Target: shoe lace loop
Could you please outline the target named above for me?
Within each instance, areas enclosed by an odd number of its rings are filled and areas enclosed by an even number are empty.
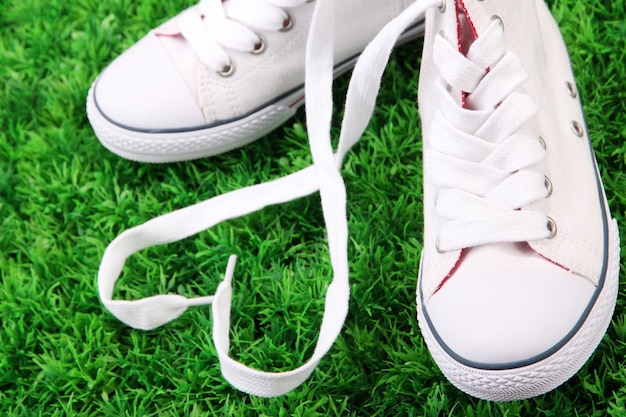
[[[296,7],[308,2],[306,0],[201,0],[196,7],[189,8],[179,16],[177,23],[181,34],[188,42],[202,63],[217,72],[227,74],[232,65],[226,49],[244,52],[255,53],[265,41],[256,31],[279,31],[288,28],[293,24],[292,17],[284,8]]]
[[[340,170],[342,160],[351,147],[358,142],[373,112],[382,76],[393,47],[402,33],[418,19],[424,17],[426,10],[439,4],[440,0],[418,0],[406,9],[383,29],[363,52],[353,71],[346,99],[345,111],[337,150],[333,151],[330,138],[330,130],[333,104],[332,100],[334,21],[334,0],[318,0],[312,19],[306,54],[305,95],[309,141],[313,164],[306,168],[273,181],[242,188],[158,217],[122,233],[109,244],[103,256],[98,274],[98,286],[100,298],[106,308],[124,323],[139,329],[153,329],[179,317],[189,306],[212,304],[213,318],[213,337],[223,376],[234,386],[244,392],[267,397],[281,395],[290,391],[307,379],[338,336],[348,311],[349,294],[348,233],[345,186]],[[279,204],[312,194],[319,191],[334,278],[326,292],[324,313],[316,347],[308,361],[293,370],[275,373],[256,370],[241,364],[229,356],[230,338],[231,283],[235,264],[235,256],[230,257],[224,278],[214,297],[209,296],[192,299],[173,294],[158,295],[137,300],[113,300],[114,288],[128,257],[145,248],[168,243],[186,238],[226,220],[249,214],[269,205]],[[289,0],[272,0],[277,4],[286,4]]]
[[[436,35],[433,52],[434,63],[441,70],[442,78],[436,88],[442,110],[436,114],[431,129],[430,146],[424,151],[424,165],[425,181],[439,188],[435,203],[435,211],[443,220],[438,234],[437,245],[439,251],[448,251],[497,242],[517,242],[544,239],[553,236],[553,222],[543,213],[523,208],[527,205],[547,197],[552,191],[546,176],[531,168],[545,156],[546,151],[540,135],[524,127],[539,109],[521,85],[528,77],[518,56],[505,50],[504,32],[501,20],[495,18],[487,29],[472,45],[465,56],[440,33]]]

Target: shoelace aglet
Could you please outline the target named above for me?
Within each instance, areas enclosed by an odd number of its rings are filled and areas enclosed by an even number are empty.
[[[196,297],[187,299],[187,303],[188,307],[198,306],[209,305],[213,303],[215,297],[213,296],[206,296],[202,297]]]
[[[228,261],[227,266],[224,277],[224,281],[228,282],[229,284],[232,282],[232,278],[236,264],[237,259],[237,255],[233,254],[229,257]]]
[[[236,264],[237,256],[233,254],[229,258],[223,281],[230,285],[232,282],[232,278]],[[200,297],[191,298],[187,300],[188,307],[196,306],[209,305],[213,303],[215,299],[215,296],[206,296]]]

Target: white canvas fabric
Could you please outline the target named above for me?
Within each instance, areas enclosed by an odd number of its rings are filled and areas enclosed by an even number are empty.
[[[491,0],[446,0],[444,7],[428,11],[419,89],[419,103],[424,139],[424,241],[418,289],[418,312],[421,328],[432,355],[448,379],[465,392],[484,399],[504,401],[526,398],[548,392],[572,376],[593,352],[610,322],[617,292],[619,261],[618,227],[611,218],[591,148],[566,49],[557,26],[542,0],[507,2]]]
[[[417,296],[419,325],[435,361],[449,380],[460,389],[479,398],[500,401],[528,398],[547,392],[569,379],[595,350],[610,321],[617,293],[619,258],[618,228],[611,218],[585,128],[565,47],[550,13],[541,0],[527,0],[506,3],[493,0],[418,0],[382,29],[358,60],[349,86],[338,148],[334,152],[329,141],[332,101],[334,8],[332,0],[318,0],[311,26],[306,63],[306,108],[313,165],[286,177],[229,193],[159,217],[121,234],[106,248],[97,279],[102,304],[123,322],[138,329],[152,329],[178,317],[190,306],[213,303],[213,335],[224,377],[237,389],[259,396],[277,396],[295,388],[309,376],[336,339],[346,317],[349,296],[347,248],[346,193],[340,169],[344,155],[358,141],[372,113],[381,77],[392,47],[406,28],[426,15],[426,34],[420,81],[419,101],[424,137],[424,168],[425,234]],[[327,291],[323,320],[314,354],[302,366],[284,373],[261,372],[229,358],[229,320],[235,257],[230,258],[225,276],[215,295],[189,299],[176,295],[158,295],[140,300],[115,300],[112,292],[126,259],[140,249],[185,238],[220,222],[319,191],[334,277]]]
[[[305,46],[315,2],[304,0],[203,0],[156,28],[111,63],[94,82],[87,98],[87,110],[90,122],[99,140],[111,151],[128,159],[154,163],[187,160],[218,154],[247,144],[263,136],[290,118],[303,103]],[[335,13],[339,22],[334,40],[334,76],[350,69],[363,49],[382,27],[410,4],[413,0],[342,0],[335,3]],[[418,21],[404,32],[399,41],[405,41],[421,35],[424,27]]]

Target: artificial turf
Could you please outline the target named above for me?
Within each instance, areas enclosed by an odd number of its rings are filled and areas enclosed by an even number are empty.
[[[152,27],[194,2],[182,0],[98,0],[0,0],[0,201],[0,416],[547,416],[626,416],[626,292],[621,290],[610,328],[594,355],[572,379],[554,391],[534,399],[494,404],[467,396],[447,382],[430,357],[416,324],[415,291],[422,234],[420,123],[415,103],[421,45],[419,40],[397,48],[387,69],[376,112],[360,144],[348,155],[342,171],[347,185],[350,241],[351,292],[350,311],[340,337],[314,373],[301,387],[282,397],[267,399],[241,394],[222,379],[211,337],[211,308],[192,308],[176,321],[152,332],[136,331],[124,326],[103,308],[97,296],[96,275],[105,246],[122,231],[164,213],[231,190],[288,174],[310,164],[303,111],[275,132],[245,148],[204,160],[164,165],[141,164],[124,160],[106,151],[97,141],[86,119],[84,104],[89,85],[105,66]],[[248,365],[267,370],[287,370],[302,363],[312,353],[323,309],[322,300],[330,275],[325,233],[317,194],[222,224],[178,243],[146,250],[130,258],[115,297],[132,299],[167,292],[189,295],[212,295],[221,279],[230,253],[239,255],[234,287],[231,354]],[[589,128],[611,208],[623,231],[626,205],[626,8],[623,0],[551,0],[550,5],[568,44]],[[336,83],[335,99],[341,105],[348,80],[345,76]],[[335,134],[341,107],[336,105]]]

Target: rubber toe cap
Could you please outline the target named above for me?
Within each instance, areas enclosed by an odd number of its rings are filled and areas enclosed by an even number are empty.
[[[508,244],[489,247],[474,248],[467,251],[461,263],[439,291],[435,293],[427,303],[426,310],[433,333],[445,350],[459,362],[472,367],[487,369],[501,369],[520,366],[535,362],[550,354],[572,335],[593,298],[596,287],[589,281],[565,270],[539,256],[526,246],[519,244]]]
[[[95,87],[95,99],[96,105],[101,114],[112,123],[128,129],[148,132],[163,131],[190,130],[206,124],[203,114],[187,85],[156,35],[151,32],[111,63],[99,77]]]

